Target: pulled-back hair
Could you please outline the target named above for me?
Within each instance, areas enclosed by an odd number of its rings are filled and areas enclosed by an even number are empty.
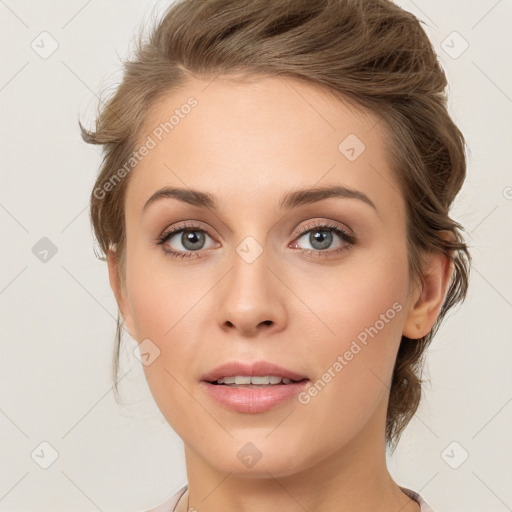
[[[406,204],[409,278],[421,286],[423,255],[439,251],[454,261],[453,276],[441,310],[430,332],[422,338],[413,340],[402,336],[393,374],[386,420],[386,442],[394,449],[404,429],[416,411],[420,402],[424,353],[449,309],[465,299],[468,286],[471,258],[462,235],[463,227],[449,217],[449,210],[466,177],[465,139],[447,112],[446,79],[431,43],[416,17],[387,0],[178,0],[169,7],[147,36],[139,35],[133,60],[125,61],[122,81],[108,100],[98,108],[95,130],[87,131],[79,121],[83,139],[88,143],[103,145],[103,160],[90,200],[90,215],[95,235],[104,254],[116,247],[121,283],[124,279],[125,245],[124,198],[129,175],[113,187],[103,187],[130,160],[150,108],[171,91],[186,87],[189,77],[212,79],[219,75],[235,77],[242,81],[253,78],[278,76],[297,79],[319,87],[343,101],[374,113],[379,119],[386,136],[391,167],[395,174]],[[119,354],[123,324],[118,312],[113,366],[114,388],[117,394]],[[442,236],[442,231],[449,231],[451,239]]]

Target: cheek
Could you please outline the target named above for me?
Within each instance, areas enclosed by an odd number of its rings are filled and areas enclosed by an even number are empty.
[[[400,338],[403,319],[401,312],[405,310],[408,285],[407,256],[405,246],[402,240],[397,240],[394,244],[392,240],[387,244],[383,242],[361,250],[356,249],[341,265],[329,267],[311,266],[308,271],[288,277],[294,284],[294,290],[303,300],[307,307],[302,316],[291,318],[292,322],[301,322],[311,339],[316,338],[327,351],[340,350],[350,345],[351,340],[367,338],[369,328],[376,338],[375,327],[378,332],[379,346],[384,350],[391,348],[386,340]]]
[[[195,410],[195,404],[186,390],[190,388],[187,369],[192,368],[200,348],[196,346],[195,324],[194,319],[199,315],[207,316],[200,298],[205,296],[204,286],[184,281],[183,274],[152,266],[134,266],[127,273],[131,307],[137,341],[152,340],[148,345],[151,359],[150,364],[142,364],[148,386],[156,404],[167,421],[178,434],[186,439],[190,432],[190,419],[195,417],[195,421],[200,421],[203,410]]]
[[[166,417],[174,423],[173,410],[182,410],[181,403],[186,404],[191,398],[183,389],[189,386],[187,369],[194,368],[194,361],[200,351],[199,342],[204,339],[204,333],[198,332],[201,328],[198,319],[211,318],[208,293],[218,277],[209,275],[207,270],[193,272],[180,270],[180,266],[168,262],[163,258],[155,258],[148,264],[141,264],[149,260],[148,255],[135,251],[127,257],[127,286],[134,329],[137,342],[149,339],[151,343],[145,342],[152,353],[152,363],[143,365],[147,381],[156,402]]]
[[[400,342],[404,318],[407,283],[407,260],[405,249],[401,250],[391,244],[386,249],[369,257],[362,256],[352,265],[347,265],[346,270],[334,269],[329,274],[325,274],[325,269],[318,271],[317,275],[310,275],[301,293],[308,293],[308,306],[317,314],[312,323],[310,314],[304,319],[301,329],[316,348],[315,355],[317,370],[317,379],[315,384],[304,397],[304,403],[309,402],[319,424],[332,425],[334,437],[340,435],[340,427],[348,437],[364,424],[382,399],[388,394],[393,369]],[[314,322],[315,330],[310,326]]]
[[[194,305],[199,303],[207,288],[200,277],[195,274],[192,280],[190,271],[180,270],[180,266],[167,261],[165,257],[156,254],[157,250],[145,253],[141,250],[129,254],[127,262],[127,287],[130,300],[131,311],[138,340],[149,338],[162,345],[160,350],[165,350],[165,341],[171,338],[176,328],[179,328],[180,322],[187,321],[188,315],[193,314]]]

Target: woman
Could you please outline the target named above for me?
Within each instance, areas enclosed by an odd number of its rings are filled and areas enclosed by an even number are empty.
[[[417,18],[386,0],[359,2],[351,0],[183,0],[171,5],[147,40],[140,39],[135,60],[127,63],[122,83],[102,109],[93,132],[80,125],[85,141],[104,145],[105,157],[91,197],[91,216],[95,233],[108,263],[110,282],[119,307],[115,368],[116,372],[123,324],[138,343],[148,385],[165,419],[184,441],[188,483],[155,511],[227,511],[231,510],[433,512],[421,495],[394,482],[386,468],[386,448],[394,448],[421,401],[421,359],[447,311],[466,297],[470,258],[459,224],[450,218],[449,209],[465,178],[464,138],[446,110],[446,77]]]

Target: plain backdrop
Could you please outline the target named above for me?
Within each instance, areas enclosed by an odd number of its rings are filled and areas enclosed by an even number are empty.
[[[149,393],[139,361],[132,355],[136,342],[125,336],[121,390],[126,404],[115,404],[110,371],[117,307],[109,286],[106,263],[96,260],[88,213],[88,200],[101,159],[100,149],[83,143],[78,132],[78,116],[91,127],[101,90],[119,81],[122,59],[130,55],[133,39],[142,21],[164,10],[169,1],[141,0],[87,0],[57,1],[1,0],[0,5],[2,64],[0,68],[1,145],[0,222],[2,235],[0,277],[1,344],[0,377],[0,511],[140,511],[161,503],[186,482],[182,442],[166,423]],[[512,4],[510,0],[400,0],[400,5],[422,19],[449,79],[450,112],[465,135],[469,147],[467,180],[456,202],[452,216],[464,225],[474,262],[468,299],[448,316],[427,353],[424,399],[388,466],[398,483],[419,491],[437,512],[504,512],[512,510],[512,371],[512,234],[512,177],[510,160],[512,105]]]

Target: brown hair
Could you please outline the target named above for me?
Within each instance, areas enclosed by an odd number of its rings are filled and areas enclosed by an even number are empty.
[[[133,153],[148,111],[161,97],[178,88],[185,87],[188,75],[210,79],[220,74],[238,76],[243,80],[259,76],[280,76],[294,78],[320,87],[340,99],[372,112],[381,120],[389,142],[390,161],[406,203],[409,274],[421,286],[422,255],[429,252],[442,252],[454,261],[454,273],[442,308],[431,331],[425,337],[413,341],[402,336],[391,385],[386,424],[386,442],[394,450],[403,430],[417,410],[421,396],[423,355],[448,310],[465,299],[468,287],[471,258],[461,233],[462,226],[449,217],[449,210],[466,177],[465,139],[447,112],[445,89],[447,80],[429,40],[416,17],[387,0],[179,0],[170,6],[146,39],[140,34],[133,60],[124,62],[124,79],[104,106],[99,105],[95,131],[87,131],[79,121],[83,139],[88,143],[104,145],[104,158],[91,196],[90,215],[96,237],[104,254],[111,248],[117,248],[122,283],[124,278],[125,238],[124,199],[128,176],[108,188]],[[118,313],[114,362],[114,386],[116,394],[122,323]],[[442,231],[449,231],[451,239],[442,236]]]

